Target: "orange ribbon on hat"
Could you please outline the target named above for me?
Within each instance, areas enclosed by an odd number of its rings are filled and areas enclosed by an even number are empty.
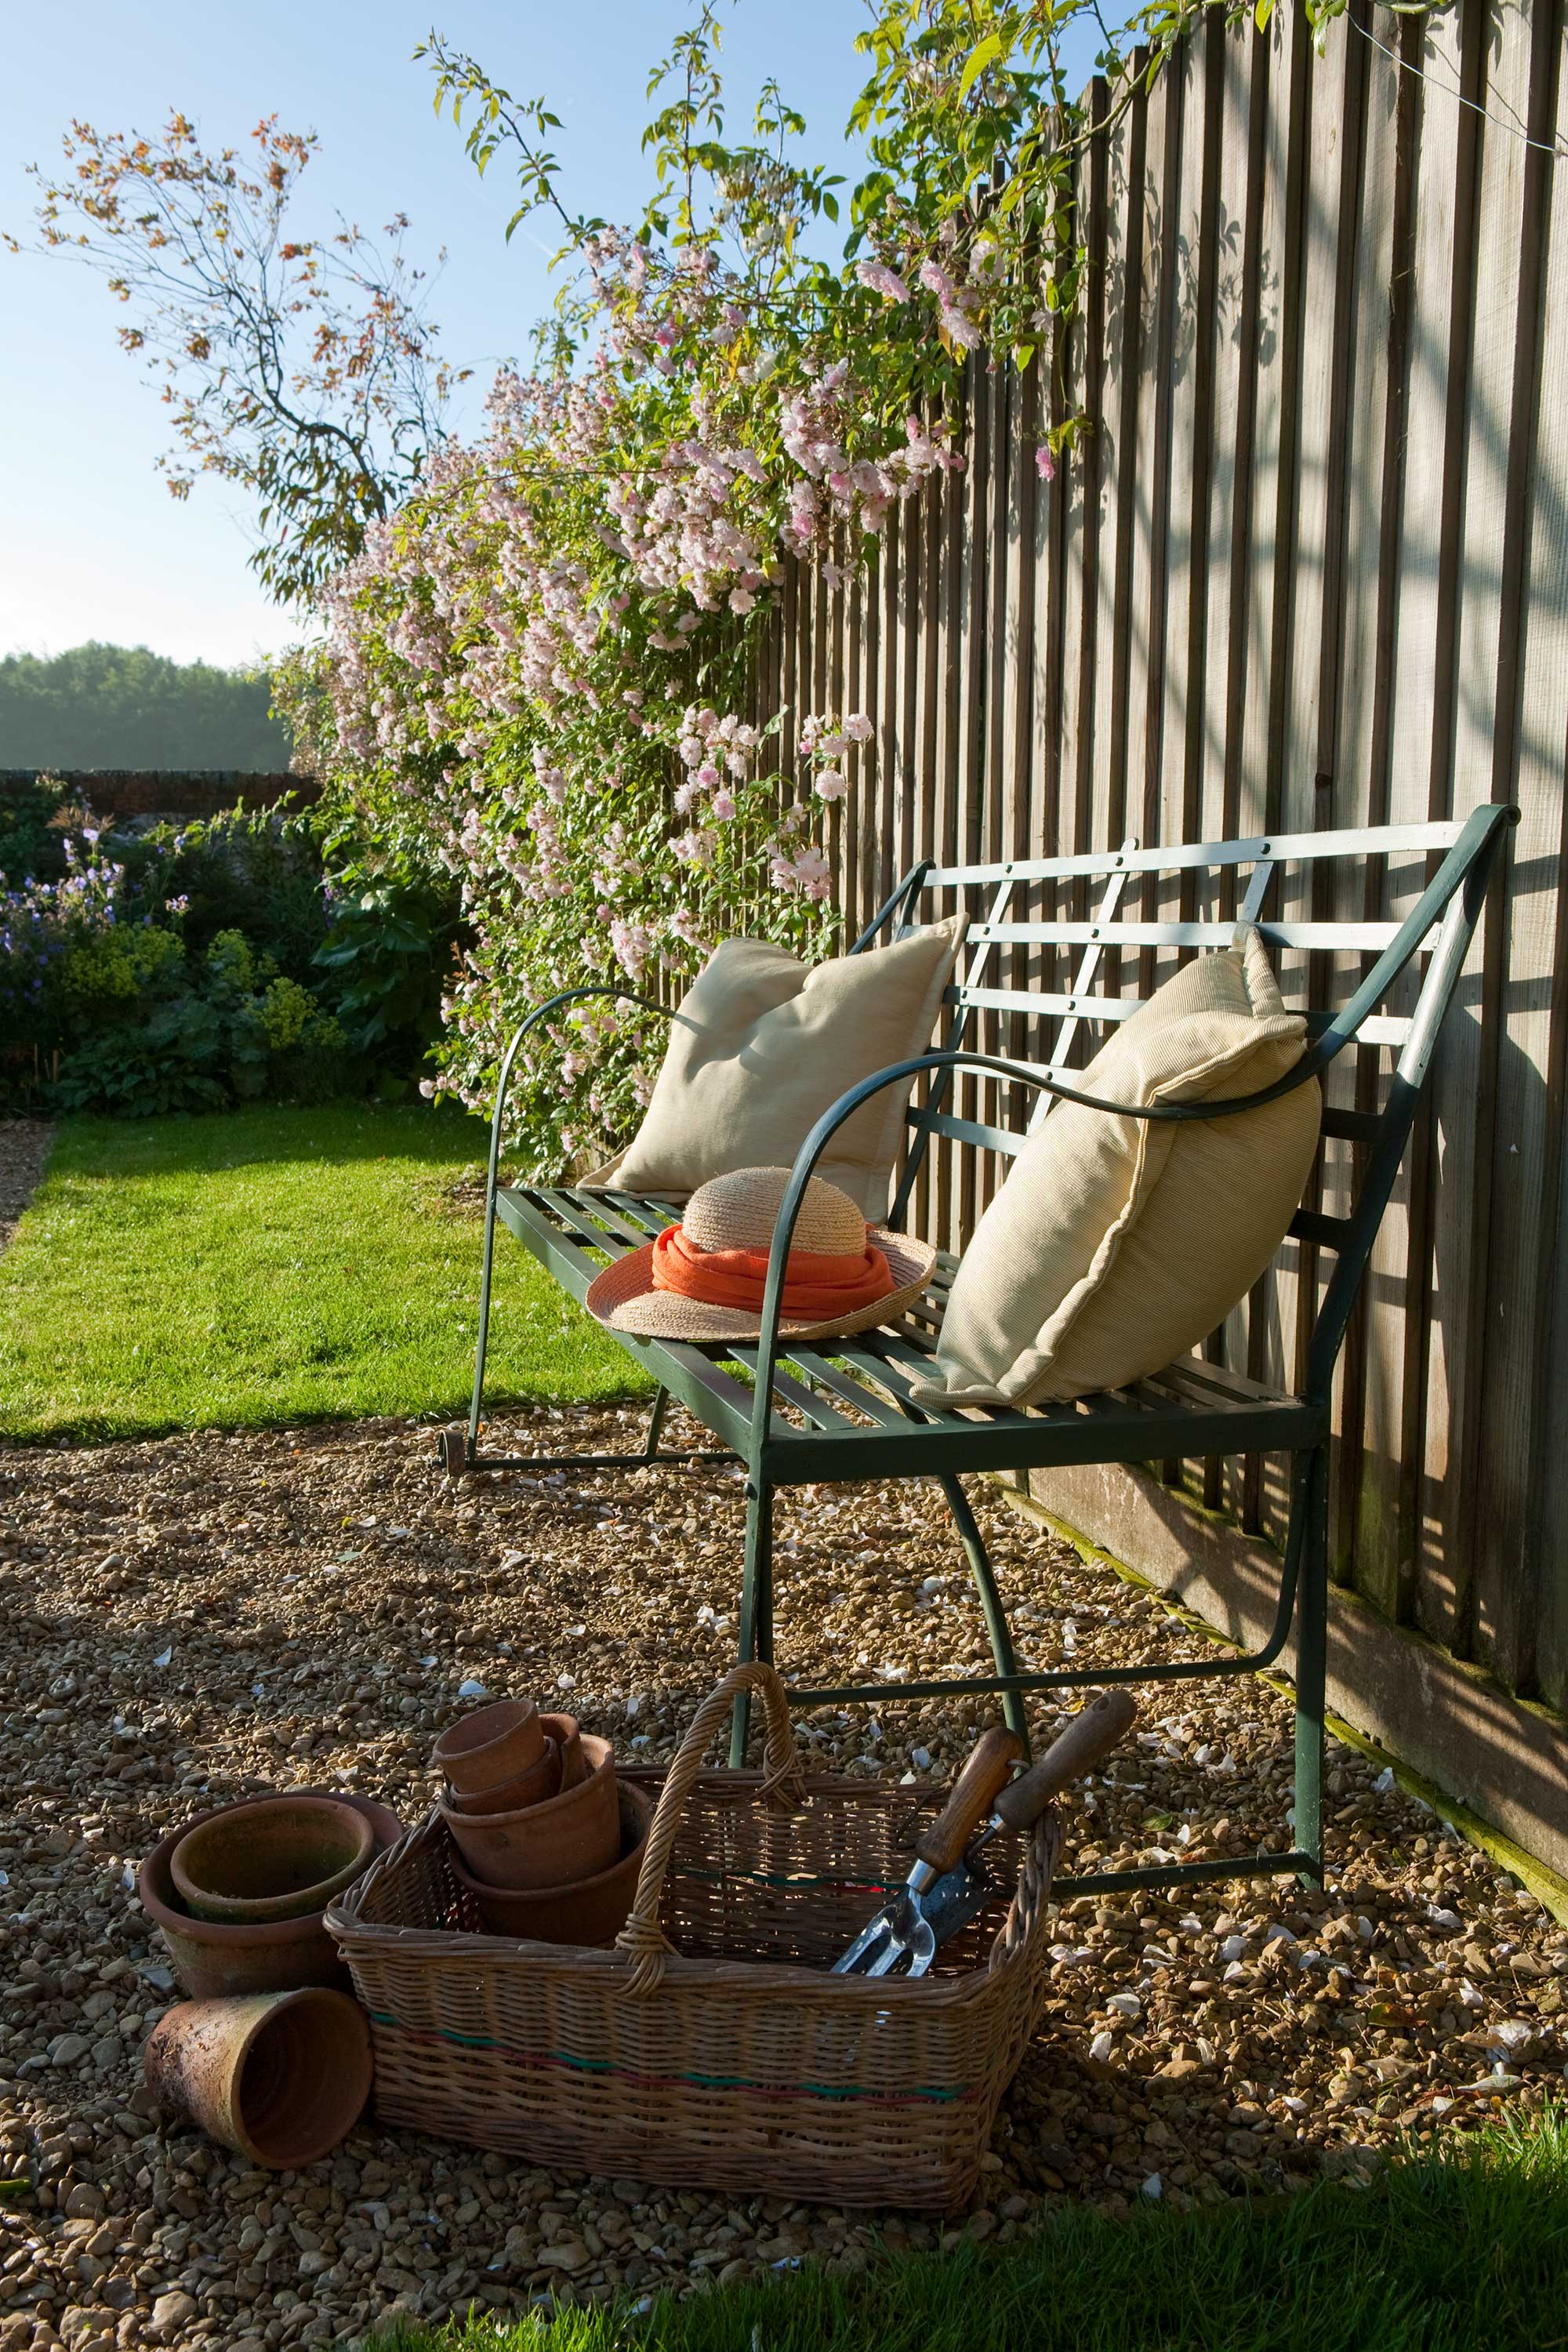
[[[677,1225],[663,1229],[652,1247],[651,1272],[653,1287],[708,1304],[762,1311],[769,1258],[768,1249],[703,1250]],[[781,1311],[789,1319],[814,1321],[843,1317],[889,1295],[896,1288],[886,1254],[869,1243],[863,1252],[840,1255],[791,1249],[787,1255]]]

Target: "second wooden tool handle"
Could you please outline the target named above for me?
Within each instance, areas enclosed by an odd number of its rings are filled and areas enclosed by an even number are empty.
[[[1006,1827],[1021,1833],[1030,1828],[1047,1804],[1066,1785],[1093,1766],[1121,1741],[1137,1717],[1133,1702],[1125,1690],[1103,1692],[1079,1712],[1032,1768],[1005,1787],[995,1800],[994,1811]]]
[[[987,1818],[1023,1747],[1016,1734],[997,1727],[984,1733],[968,1759],[940,1816],[916,1843],[917,1858],[937,1873],[944,1873],[956,1865],[979,1824]]]

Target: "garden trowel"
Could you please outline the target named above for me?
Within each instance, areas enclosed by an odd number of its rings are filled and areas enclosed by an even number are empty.
[[[988,1816],[1023,1746],[1016,1735],[998,1727],[984,1731],[967,1760],[940,1816],[915,1843],[916,1860],[904,1888],[876,1914],[835,1965],[832,1973],[881,1976],[907,1958],[911,1973],[924,1973],[936,1947],[932,1928],[923,1911],[929,1890],[957,1867],[975,1831]]]
[[[921,1900],[923,1916],[931,1931],[931,1952],[912,1961],[908,1974],[924,1974],[935,1949],[968,1925],[990,1903],[1010,1901],[1012,1890],[988,1876],[977,1864],[986,1844],[1004,1830],[1026,1835],[1061,1789],[1090,1769],[1121,1742],[1137,1717],[1133,1702],[1126,1690],[1104,1691],[1077,1715],[1035,1765],[1002,1788],[990,1816],[965,1851],[961,1861],[929,1887]]]

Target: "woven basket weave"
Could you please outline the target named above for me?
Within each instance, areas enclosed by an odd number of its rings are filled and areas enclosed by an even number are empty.
[[[793,1743],[784,1687],[769,1665],[735,1667],[702,1706],[669,1771],[625,1775],[659,1794],[632,1913],[615,1949],[580,1949],[488,1936],[453,1874],[447,1833],[437,1812],[402,1839],[326,1915],[372,2022],[380,2119],[530,2158],[551,2168],[859,2204],[944,2210],[972,2193],[1002,2095],[1019,2063],[1045,1992],[1046,1904],[1058,1839],[1052,1813],[997,1864],[1020,1868],[1017,1892],[1000,1931],[976,1924],[941,1949],[934,1972],[920,1981],[831,1976],[830,1964],[909,1868],[912,1790],[805,1774]],[[702,1754],[742,1689],[761,1693],[768,1724],[764,1772],[703,1771]]]

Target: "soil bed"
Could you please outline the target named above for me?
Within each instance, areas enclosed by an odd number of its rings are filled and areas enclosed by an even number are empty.
[[[0,2095],[0,2347],[319,2344],[406,2315],[755,2275],[809,2258],[857,2269],[885,2245],[1015,2238],[1067,2198],[1122,2211],[1142,2196],[1185,2204],[1300,2187],[1325,2171],[1366,2173],[1404,2133],[1449,2134],[1562,2089],[1568,2020],[1568,1936],[1531,1897],[1346,1748],[1330,1749],[1332,1882],[1323,1896],[1238,1878],[1179,1900],[1079,1901],[1060,1916],[1047,2014],[1005,2105],[973,2209],[942,2222],[569,2178],[369,2125],[307,2173],[266,2177],[188,2130],[159,2127],[140,2083],[140,2048],[174,1991],[163,1955],[128,1888],[134,1864],[175,1816],[270,1785],[340,1785],[381,1796],[411,1822],[433,1801],[427,1751],[468,1680],[569,1708],[636,1757],[664,1757],[731,1655],[743,1497],[729,1473],[502,1478],[455,1489],[435,1474],[431,1432],[403,1422],[0,1454],[0,1868],[5,1872]],[[779,1513],[780,1658],[812,1679],[983,1664],[981,1624],[941,1507],[921,1489],[874,1487],[790,1496]],[[1235,1682],[1148,1698],[1137,1739],[1068,1817],[1067,1863],[1253,1852],[1285,1838],[1292,1733],[1288,1702],[1268,1686]],[[1106,1570],[1089,1567],[998,1500],[979,1502],[1026,1664],[1196,1655],[1198,1640]],[[816,1752],[849,1770],[941,1778],[956,1765],[978,1720],[973,1706],[809,1720]],[[636,1444],[639,1415],[545,1411],[511,1417],[506,1437],[551,1449]]]
[[[0,1118],[0,1252],[5,1248],[43,1174],[55,1131],[51,1122],[37,1118]]]

